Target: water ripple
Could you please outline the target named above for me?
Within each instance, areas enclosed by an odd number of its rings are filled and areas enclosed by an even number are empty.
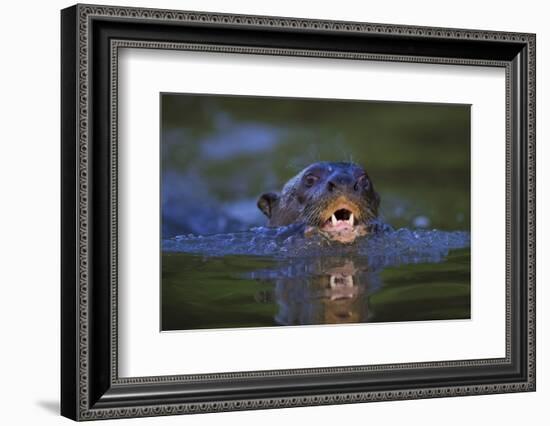
[[[344,257],[368,262],[371,270],[383,267],[414,263],[434,263],[443,261],[450,250],[470,247],[470,233],[463,231],[416,230],[403,228],[395,230],[388,227],[385,231],[357,239],[354,243],[346,245],[329,241],[320,236],[303,237],[303,226],[293,225],[293,226],[276,228],[260,227],[253,228],[248,231],[203,236],[191,234],[164,240],[162,246],[164,252],[192,253],[209,257],[216,257],[233,255],[259,256],[280,259],[327,257],[329,258]]]

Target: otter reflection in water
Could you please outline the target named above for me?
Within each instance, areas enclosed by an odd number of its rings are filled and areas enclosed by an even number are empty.
[[[376,273],[369,270],[364,260],[345,258],[321,258],[304,259],[283,265],[276,270],[255,272],[255,278],[268,279],[275,283],[273,290],[256,294],[256,300],[260,302],[275,302],[278,306],[278,312],[275,316],[275,321],[281,325],[335,324],[367,322],[369,318],[368,297],[380,287],[380,281]]]

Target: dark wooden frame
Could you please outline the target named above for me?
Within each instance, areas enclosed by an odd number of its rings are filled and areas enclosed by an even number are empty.
[[[525,391],[535,391],[535,35],[529,34],[313,20],[81,5],[76,5],[61,12],[62,86],[62,177],[61,414],[75,420],[266,408]],[[117,215],[116,123],[117,53],[119,47],[208,50],[273,55],[294,55],[350,59],[494,66],[506,68],[507,140],[507,166],[506,257],[507,302],[506,358],[362,366],[184,376],[119,378],[117,364]]]

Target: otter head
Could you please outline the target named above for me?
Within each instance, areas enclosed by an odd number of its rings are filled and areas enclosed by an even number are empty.
[[[287,182],[280,193],[271,192],[261,195],[258,201],[258,207],[269,219],[269,226],[284,226],[296,223],[304,223],[306,227],[306,235],[317,232],[333,240],[345,243],[353,242],[358,235],[366,235],[369,223],[377,217],[380,200],[369,177],[364,169],[356,164],[344,162],[318,162],[309,166]]]

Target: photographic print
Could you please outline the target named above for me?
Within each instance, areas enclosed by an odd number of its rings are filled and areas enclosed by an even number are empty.
[[[470,105],[385,102],[378,101],[161,93],[161,316],[161,331],[255,327],[294,326],[432,320],[462,320],[470,318]]]

